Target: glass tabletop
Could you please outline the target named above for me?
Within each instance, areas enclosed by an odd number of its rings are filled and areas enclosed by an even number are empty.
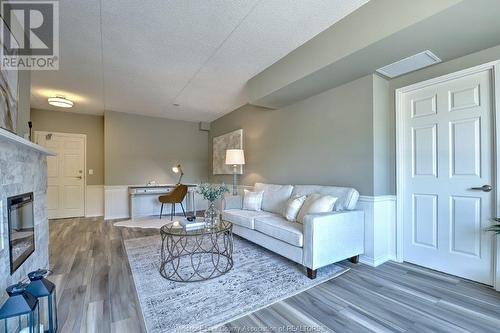
[[[219,233],[227,231],[231,229],[232,225],[231,223],[226,221],[222,221],[216,225],[212,227],[204,227],[196,229],[191,229],[186,230],[179,221],[172,221],[161,227],[160,232],[164,234],[172,235],[177,236],[197,236],[205,234],[215,233]]]

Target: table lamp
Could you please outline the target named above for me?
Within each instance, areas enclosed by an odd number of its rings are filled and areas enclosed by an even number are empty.
[[[237,170],[238,166],[246,164],[245,163],[244,153],[243,149],[227,149],[226,151],[226,155],[225,164],[228,165],[232,165],[233,169],[233,195],[237,195]]]
[[[180,173],[180,175],[177,185],[181,184],[181,181],[184,174],[180,164],[179,164],[176,166],[172,167],[172,171],[175,173]]]

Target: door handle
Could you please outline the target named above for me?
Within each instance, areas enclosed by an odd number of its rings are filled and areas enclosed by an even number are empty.
[[[78,176],[74,178],[81,179],[82,179],[82,176]]]
[[[485,192],[489,192],[493,189],[491,185],[484,185],[480,187],[475,187],[469,188],[472,190],[477,190]]]

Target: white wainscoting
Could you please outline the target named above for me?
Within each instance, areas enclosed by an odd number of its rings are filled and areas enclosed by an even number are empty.
[[[112,219],[129,218],[129,202],[128,185],[123,186],[104,186],[104,219],[107,220]]]
[[[93,217],[104,216],[104,185],[87,185],[86,190],[86,198],[85,217]]]
[[[360,256],[360,261],[365,264],[375,267],[389,260],[396,260],[396,196],[390,195],[382,196],[360,196],[358,203],[357,208],[365,212],[365,253]]]
[[[120,185],[116,186],[104,186],[104,220],[127,218],[131,217],[129,208],[130,202],[130,198],[128,192],[128,185]],[[161,205],[158,201],[157,196],[151,195],[146,195],[144,196],[137,196],[137,201],[135,206],[137,210],[135,216],[146,216],[157,215],[159,214]],[[198,194],[195,194],[196,209],[199,211],[207,208],[207,202],[201,198]],[[168,204],[164,209],[163,213],[167,216],[170,214],[170,208]],[[176,205],[176,213],[182,213],[181,205]],[[187,210],[191,209],[191,205],[184,204],[184,208]]]

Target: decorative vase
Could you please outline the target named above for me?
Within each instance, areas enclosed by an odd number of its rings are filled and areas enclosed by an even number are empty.
[[[207,209],[206,209],[204,214],[205,222],[208,228],[211,228],[219,224],[220,220],[220,211],[216,208],[215,203],[214,201],[209,201],[209,204]]]

